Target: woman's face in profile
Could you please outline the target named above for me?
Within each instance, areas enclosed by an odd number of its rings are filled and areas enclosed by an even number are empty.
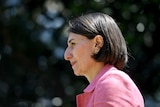
[[[64,55],[65,60],[71,61],[70,62],[70,63],[74,72],[75,75],[79,76],[83,76],[88,75],[89,72],[87,72],[91,70],[95,62],[95,60],[91,57],[93,54],[94,49],[95,45],[94,39],[91,39],[91,40],[86,37],[79,34],[76,34],[71,32],[70,34],[69,32],[68,43],[68,47],[67,47],[65,52]]]

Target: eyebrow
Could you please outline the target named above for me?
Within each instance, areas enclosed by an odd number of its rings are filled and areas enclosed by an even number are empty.
[[[67,42],[70,43],[71,43],[72,40],[75,40],[73,39],[71,39]]]

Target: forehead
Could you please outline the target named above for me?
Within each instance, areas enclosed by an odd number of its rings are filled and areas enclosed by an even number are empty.
[[[68,39],[68,43],[73,40],[83,40],[87,39],[85,36],[78,34],[70,32],[69,35]]]

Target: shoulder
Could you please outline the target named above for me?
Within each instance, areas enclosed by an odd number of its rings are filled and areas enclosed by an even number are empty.
[[[133,105],[138,105],[143,103],[143,99],[140,92],[139,91],[137,87],[130,77],[125,73],[122,71],[115,69],[113,69],[101,76],[97,82],[94,92],[94,101],[96,105],[103,104],[107,105],[107,104],[111,105],[109,104],[116,106],[114,105],[118,106],[133,107]]]
[[[133,83],[132,79],[127,75],[129,74],[126,74],[126,73],[115,68],[116,69],[112,69],[108,71],[101,76],[97,82],[97,86],[99,87],[100,85],[108,87],[111,85],[112,86],[116,85],[116,87],[118,87],[117,84],[121,84],[122,86],[125,85]]]
[[[101,89],[102,92],[104,90],[105,92],[107,88],[108,92],[110,89],[113,93],[114,89],[116,91],[121,90],[121,91],[125,88],[127,88],[131,86],[133,84],[134,84],[132,80],[127,74],[122,71],[116,69],[112,69],[114,70],[111,70],[107,72],[99,78],[98,82],[97,80],[96,88]]]
[[[97,98],[100,97],[103,99],[104,97],[104,99],[108,99],[108,100],[110,99],[121,98],[123,97],[123,99],[127,99],[131,101],[132,98],[134,98],[134,94],[136,94],[138,90],[137,86],[135,84],[129,76],[125,73],[124,72],[117,69],[113,69],[107,72],[103,75],[101,76],[97,82],[95,89],[95,94]]]
[[[97,82],[94,92],[95,102],[99,102],[100,103],[105,102],[105,104],[107,100],[107,104],[109,102],[119,102],[123,96],[123,99],[127,99],[127,95],[131,94],[130,93],[130,89],[126,88],[131,84],[127,81],[126,77],[128,78],[127,74],[125,74],[121,71],[117,70],[112,70],[108,72],[107,72],[102,76],[101,77]],[[131,88],[130,85],[129,87]]]
[[[120,100],[123,96],[123,99],[126,99],[131,101],[131,99],[134,99],[134,96],[137,95],[139,96],[140,94],[138,89],[136,85],[128,75],[122,71],[115,69],[114,69],[107,72],[102,76],[101,77],[97,82],[95,89],[95,92],[96,96],[103,96],[103,98],[111,99],[120,98]]]

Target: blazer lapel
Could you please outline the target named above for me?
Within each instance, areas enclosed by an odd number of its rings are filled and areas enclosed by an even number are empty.
[[[76,96],[77,107],[87,107],[87,105],[92,94],[91,92],[87,93],[83,93]]]

